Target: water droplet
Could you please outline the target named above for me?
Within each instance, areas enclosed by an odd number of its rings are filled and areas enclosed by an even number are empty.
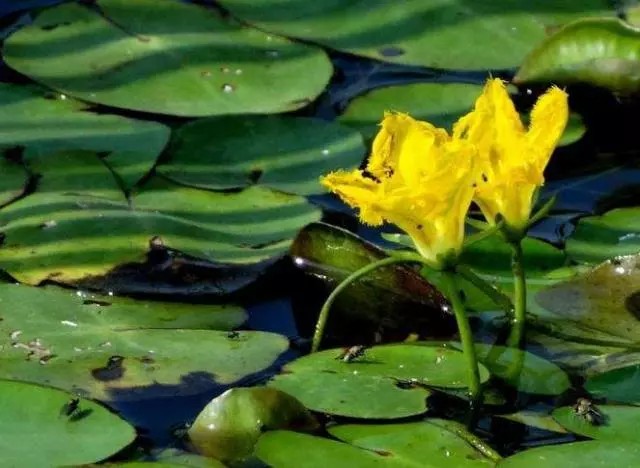
[[[59,99],[62,100],[66,100],[67,98],[68,97],[64,94],[59,94]]]
[[[200,74],[201,76],[206,78],[211,76],[212,75],[210,71],[208,70],[202,70]]]
[[[74,322],[67,320],[62,320],[60,323],[67,326],[73,327],[77,327],[79,325],[75,322]]]
[[[328,155],[330,152],[330,150],[325,148],[325,149],[322,150],[322,154],[324,155]]]
[[[269,50],[264,53],[269,57],[275,58],[279,56],[279,52],[275,50]]]
[[[243,72],[243,70],[241,69],[236,69],[235,72],[236,75],[241,75]]]
[[[526,91],[525,91],[527,95],[530,95],[534,92],[529,88],[527,88]]]
[[[113,296],[114,295],[113,291],[108,291],[108,296]]]
[[[616,266],[614,270],[615,273],[621,275],[621,274],[625,274],[626,272],[625,268],[622,266]]]
[[[266,40],[269,41],[269,42],[273,40],[273,37],[269,35],[267,37],[266,35]]]
[[[230,71],[231,70],[227,67],[221,67],[220,70],[222,73],[229,73]]]
[[[357,375],[358,373],[357,369],[356,371],[355,369],[353,372],[354,375]]]
[[[228,93],[230,93],[234,91],[235,89],[233,85],[229,84],[224,84],[222,87],[223,92]]]

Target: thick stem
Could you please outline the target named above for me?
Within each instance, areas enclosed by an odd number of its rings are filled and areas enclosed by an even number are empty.
[[[476,354],[472,332],[465,308],[460,297],[456,284],[455,273],[448,271],[443,271],[443,281],[446,288],[446,294],[448,299],[452,306],[455,316],[462,346],[464,355],[467,362],[468,380],[469,394],[472,402],[476,403],[480,396],[480,380]]]
[[[363,276],[378,268],[395,263],[406,263],[411,260],[399,257],[388,257],[371,263],[351,274],[346,278],[333,290],[324,303],[321,309],[316,325],[311,348],[311,353],[318,351],[324,332],[330,309],[338,295],[349,285]]]
[[[526,284],[521,241],[511,243],[512,253],[512,260],[511,264],[514,282],[514,316],[512,320],[512,327],[506,344],[511,347],[519,347],[523,338],[526,319]]]

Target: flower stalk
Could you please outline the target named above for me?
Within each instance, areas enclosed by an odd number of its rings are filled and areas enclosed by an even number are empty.
[[[512,319],[512,325],[509,336],[507,340],[507,345],[511,347],[520,347],[524,334],[526,319],[526,299],[527,301],[525,271],[523,263],[523,255],[521,241],[515,241],[510,243],[512,251],[512,256],[511,265],[514,283],[514,313]]]

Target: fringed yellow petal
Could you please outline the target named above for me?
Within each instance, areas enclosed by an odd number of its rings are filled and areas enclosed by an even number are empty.
[[[536,159],[531,161],[539,171],[543,171],[546,166],[551,155],[562,135],[566,126],[569,117],[568,94],[559,88],[554,86],[538,99],[531,113],[531,119],[527,139],[530,146],[534,151],[532,155]]]
[[[321,183],[329,190],[337,194],[346,203],[350,206],[359,210],[360,219],[365,223],[374,226],[383,224],[383,218],[376,208],[376,202],[379,196],[379,184],[370,178],[364,177],[359,169],[350,172],[344,171],[339,171],[333,172],[321,178]]]

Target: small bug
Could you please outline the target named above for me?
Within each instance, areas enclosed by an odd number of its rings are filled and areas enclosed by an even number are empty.
[[[78,409],[79,407],[80,399],[77,397],[73,397],[67,402],[63,405],[60,411],[61,416],[65,416],[69,417],[73,415]]]
[[[335,358],[341,360],[344,362],[349,363],[355,360],[364,356],[366,351],[367,347],[363,345],[358,345],[347,348],[344,348],[340,355]]]
[[[586,398],[579,398],[574,405],[573,408],[575,414],[581,417],[590,424],[595,426],[603,424],[605,421],[605,417],[595,405],[593,402]]]

